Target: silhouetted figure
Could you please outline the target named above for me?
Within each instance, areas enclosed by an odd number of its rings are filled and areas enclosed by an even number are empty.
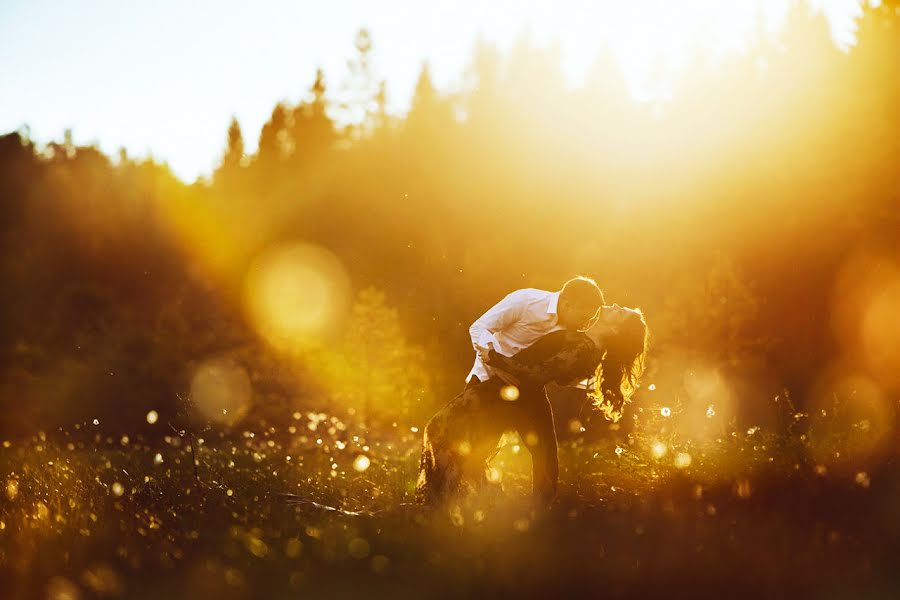
[[[533,467],[533,500],[538,507],[546,507],[555,497],[558,473],[557,444],[551,406],[543,388],[550,381],[567,384],[594,377],[592,394],[597,406],[609,419],[618,420],[624,405],[630,398],[643,371],[647,334],[646,324],[640,311],[614,306],[603,306],[599,318],[584,332],[562,329],[545,334],[533,344],[510,358],[490,349],[483,361],[497,374],[482,382],[471,382],[426,424],[416,495],[418,503],[433,505],[463,492],[471,482],[482,481],[485,467],[504,431],[515,429],[531,454]]]

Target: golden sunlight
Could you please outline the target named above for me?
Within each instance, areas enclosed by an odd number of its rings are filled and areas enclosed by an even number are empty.
[[[686,0],[679,2],[659,0],[624,3],[602,2],[591,4],[592,12],[585,20],[603,31],[635,98],[639,100],[666,100],[671,98],[673,83],[693,60],[723,60],[731,53],[748,51],[763,36],[771,35],[781,28],[791,7],[787,0],[760,0],[736,2],[723,2],[719,0]],[[858,2],[851,0],[823,0],[811,6],[829,19],[832,35],[838,45],[845,48],[852,39],[852,18],[860,12]],[[564,40],[572,31],[558,31]],[[653,14],[656,18],[648,19],[647,14]],[[569,56],[570,63],[578,59]]]
[[[244,416],[249,409],[252,397],[252,386],[246,370],[232,360],[225,358],[215,358],[203,362],[196,370],[191,381],[191,399],[199,415],[217,424],[234,424]]]
[[[740,573],[744,596],[767,597],[775,589],[808,589],[811,596],[898,596],[900,443],[900,0],[579,0],[308,3],[274,0],[255,3],[111,2],[48,3],[0,1],[0,49],[13,58],[0,107],[0,277],[0,573],[18,598],[216,597],[494,597],[686,596],[715,597]]]
[[[274,346],[285,351],[296,350],[329,334],[344,318],[349,300],[349,282],[342,264],[331,252],[313,245],[302,243],[293,243],[273,247],[262,253],[251,265],[245,278],[244,297],[247,314],[259,333]]]
[[[502,387],[500,391],[500,395],[503,400],[510,401],[514,401],[518,400],[519,396],[519,390],[517,386],[513,385],[507,385]]]

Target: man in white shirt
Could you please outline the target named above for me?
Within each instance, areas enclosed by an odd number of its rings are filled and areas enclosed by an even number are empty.
[[[552,292],[531,288],[517,290],[509,294],[475,321],[469,329],[476,356],[474,364],[466,379],[466,387],[496,376],[510,383],[516,383],[510,375],[487,366],[484,361],[490,348],[505,356],[511,356],[532,344],[545,334],[562,329],[585,330],[604,302],[604,295],[594,280],[586,277],[576,277],[566,282],[561,290]]]
[[[487,480],[474,474],[489,460],[504,429],[517,429],[532,456],[533,494],[537,507],[546,507],[554,499],[558,474],[557,442],[552,411],[547,395],[530,388],[514,401],[504,401],[501,381],[519,386],[512,375],[486,365],[490,350],[509,357],[530,346],[543,336],[561,329],[586,330],[604,302],[603,293],[593,280],[585,277],[577,277],[568,281],[561,290],[553,292],[530,288],[517,290],[509,294],[472,324],[470,333],[477,357],[467,378],[466,388],[428,421],[423,432],[423,450],[416,490],[417,502],[434,505],[458,490],[463,479]],[[496,381],[481,385],[493,377]]]

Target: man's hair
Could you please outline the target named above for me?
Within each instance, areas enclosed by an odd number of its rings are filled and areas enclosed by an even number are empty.
[[[594,280],[590,278],[582,276],[576,276],[566,282],[563,287],[561,293],[561,297],[567,301],[582,306],[591,306],[598,307],[606,303],[602,291]]]

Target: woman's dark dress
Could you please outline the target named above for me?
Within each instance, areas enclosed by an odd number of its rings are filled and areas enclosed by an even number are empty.
[[[459,492],[467,482],[482,481],[486,464],[504,431],[516,430],[533,457],[533,495],[540,505],[547,505],[555,495],[558,472],[557,444],[552,412],[549,401],[543,391],[543,386],[550,381],[566,384],[592,377],[603,355],[584,333],[561,330],[543,336],[530,346],[509,358],[492,351],[487,362],[491,366],[512,374],[519,379],[519,395],[516,401],[504,400],[500,392],[506,384],[497,377],[469,386],[433,416],[426,426],[424,434],[424,445],[416,491],[417,501],[423,504],[434,504]]]

